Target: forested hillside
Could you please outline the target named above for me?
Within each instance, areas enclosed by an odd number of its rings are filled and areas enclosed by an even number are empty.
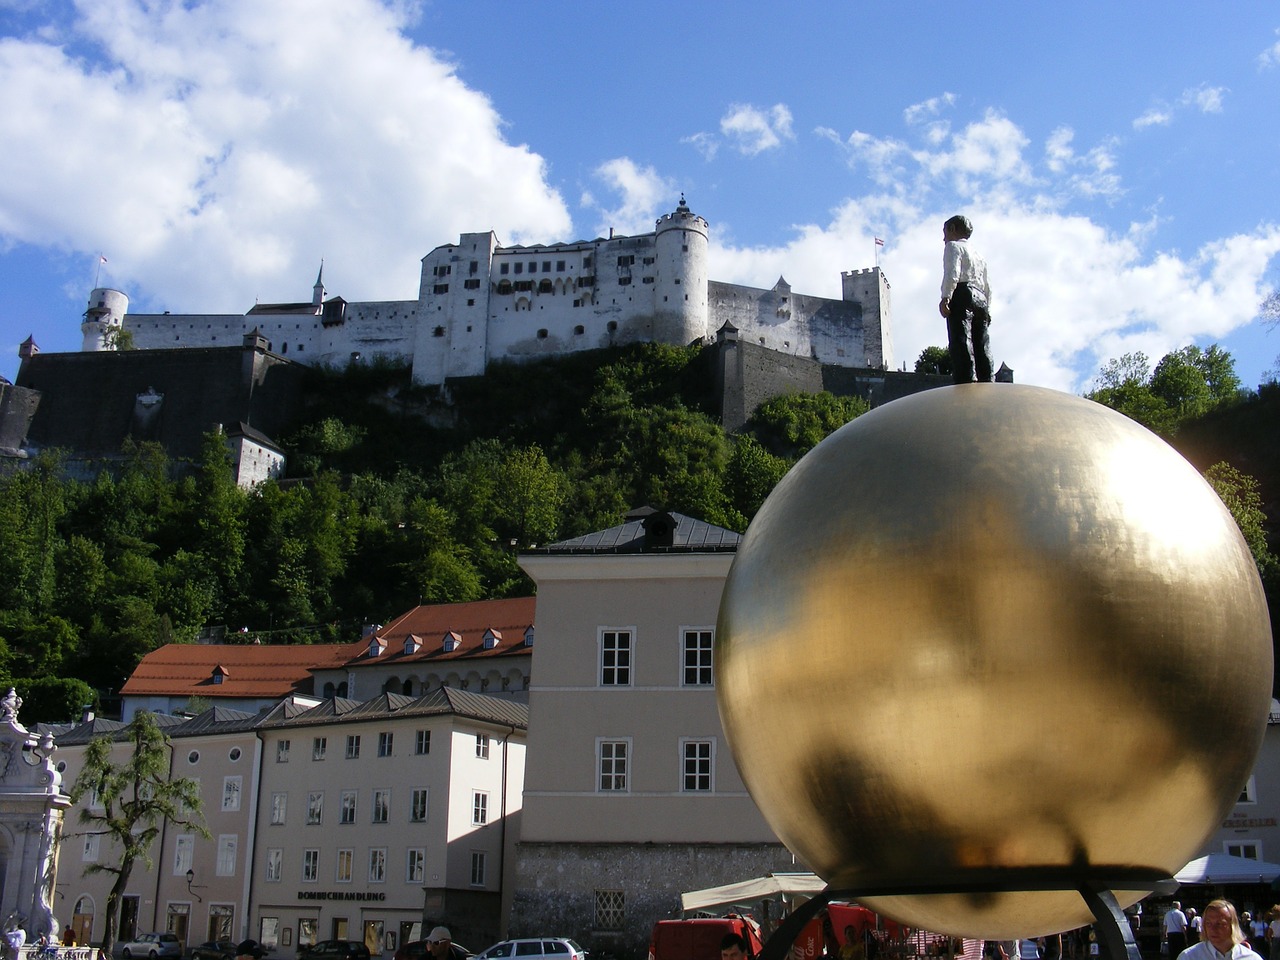
[[[649,503],[741,531],[788,467],[827,434],[867,409],[860,400],[826,394],[789,396],[766,402],[741,434],[726,435],[712,410],[712,374],[698,350],[646,345],[524,365],[498,365],[486,377],[440,389],[412,386],[408,369],[382,365],[311,373],[303,422],[285,442],[291,477],[246,492],[233,485],[222,439],[209,435],[202,464],[171,464],[160,449],[145,444],[128,448],[123,466],[87,482],[65,479],[56,453],[39,456],[31,468],[0,477],[0,681],[17,685],[30,720],[65,719],[98,694],[116,692],[142,655],[164,642],[191,641],[207,626],[221,626],[243,642],[330,642],[356,639],[363,623],[385,622],[413,605],[528,594],[533,587],[515,563],[519,549],[616,525],[631,508]],[[1202,469],[1228,460],[1211,475],[1266,565],[1263,498],[1275,498],[1278,389],[1256,397],[1229,390],[1197,409],[1185,405],[1173,416],[1142,359],[1116,362],[1113,395],[1090,395],[1125,411],[1163,418],[1155,424]]]

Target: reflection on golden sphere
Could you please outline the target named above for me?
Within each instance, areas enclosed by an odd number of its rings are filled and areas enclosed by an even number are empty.
[[[836,889],[864,888],[910,880],[962,885],[970,870],[1084,865],[1178,870],[1195,854],[1234,802],[1250,770],[1265,727],[1272,673],[1271,628],[1254,562],[1228,511],[1192,467],[1160,439],[1118,413],[1078,397],[1027,386],[976,384],[938,389],[889,403],[843,427],[807,455],[769,496],[737,552],[721,603],[715,677],[724,729],[755,802],[786,845]],[[941,932],[1001,938],[1048,933],[1090,923],[1093,917],[1076,892],[886,896],[862,901],[901,922]],[[1116,890],[1122,906],[1144,894]]]

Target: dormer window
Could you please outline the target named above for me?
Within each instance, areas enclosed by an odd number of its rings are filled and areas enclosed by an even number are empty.
[[[451,631],[445,634],[443,638],[443,651],[447,653],[456,651],[460,645],[461,639],[459,634]]]
[[[487,628],[483,637],[483,648],[487,650],[496,648],[501,639],[501,633]]]
[[[411,634],[406,639],[404,643],[404,653],[408,655],[416,653],[421,648],[421,641],[417,636]]]
[[[525,629],[523,642],[526,647],[531,647],[534,645],[535,629],[532,625]]]
[[[384,652],[386,645],[384,640],[374,635],[370,640],[368,651],[369,658],[375,658],[379,656]]]
[[[227,671],[220,665],[216,665],[213,670],[211,676],[211,682],[216,685],[219,685],[223,683],[227,675]]]

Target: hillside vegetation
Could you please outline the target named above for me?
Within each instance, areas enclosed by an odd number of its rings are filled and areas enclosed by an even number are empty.
[[[353,640],[364,623],[385,622],[413,605],[530,594],[533,587],[515,562],[520,549],[616,525],[636,505],[670,508],[741,532],[788,467],[825,436],[867,409],[863,401],[826,394],[782,396],[764,404],[741,434],[726,435],[714,413],[713,374],[698,349],[643,345],[521,365],[498,365],[484,378],[434,389],[412,385],[408,369],[382,365],[311,373],[302,421],[285,439],[292,476],[245,492],[232,483],[225,447],[217,435],[207,437],[202,465],[183,473],[153,445],[130,446],[122,468],[85,483],[64,477],[56,454],[41,455],[30,469],[0,477],[0,682],[17,685],[30,720],[65,719],[97,695],[117,692],[140,658],[162,643],[191,641],[207,626],[223,626],[232,639],[303,643]],[[1224,460],[1235,466],[1218,467],[1216,483],[1244,526],[1253,523],[1255,554],[1266,563],[1263,504],[1275,492],[1275,433],[1277,393],[1239,398],[1160,424],[1202,469]],[[1143,404],[1136,377],[1123,396]]]

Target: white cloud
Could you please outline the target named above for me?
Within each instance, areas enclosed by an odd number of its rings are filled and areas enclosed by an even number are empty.
[[[714,135],[706,132],[699,132],[681,139],[680,143],[690,143],[708,161],[714,160],[720,143]]]
[[[0,84],[8,101],[0,120],[0,231],[3,240],[109,255],[113,283],[131,286],[150,306],[242,311],[256,299],[294,300],[307,287],[321,256],[326,256],[326,281],[349,299],[414,296],[422,247],[490,225],[504,242],[562,237],[572,229],[564,201],[547,182],[544,160],[525,146],[505,142],[500,118],[487,98],[461,83],[451,63],[405,38],[405,9],[369,0],[235,0],[191,6],[135,0],[79,0],[70,22],[50,22],[30,37],[0,40]],[[282,278],[298,285],[276,290]]]
[[[1161,103],[1154,106],[1133,121],[1133,128],[1139,130],[1154,126],[1169,126],[1179,111],[1188,108],[1204,113],[1221,113],[1225,96],[1230,91],[1224,87],[1213,87],[1203,84],[1199,87],[1185,89],[1175,105]]]
[[[896,363],[910,368],[924,346],[945,343],[945,328],[937,312],[941,266],[941,223],[950,214],[964,212],[975,222],[974,244],[989,260],[994,297],[992,340],[997,362],[1008,362],[1020,382],[1079,392],[1104,361],[1135,349],[1154,358],[1197,339],[1205,344],[1251,322],[1266,291],[1268,267],[1280,256],[1280,225],[1271,224],[1208,243],[1186,255],[1152,248],[1159,233],[1156,217],[1117,233],[1086,217],[1066,211],[1068,197],[1105,194],[1119,190],[1119,174],[1111,142],[1077,153],[1070,128],[1056,129],[1047,139],[1040,165],[1029,159],[1029,140],[1008,118],[990,112],[936,149],[858,132],[844,140],[825,127],[818,134],[846,148],[853,163],[868,170],[880,191],[844,200],[825,223],[796,225],[791,242],[772,247],[740,248],[712,243],[712,277],[766,287],[783,273],[798,292],[839,297],[839,272],[872,264],[874,236],[888,240],[880,260],[892,287]]]
[[[1259,67],[1263,69],[1273,67],[1280,64],[1280,40],[1277,40],[1272,46],[1262,52],[1258,57]],[[1280,38],[1280,29],[1276,29],[1276,34]]]
[[[628,236],[653,231],[660,207],[670,207],[675,188],[671,182],[659,175],[652,166],[642,168],[629,158],[622,157],[609,160],[597,167],[593,174],[612,192],[619,195],[619,205],[607,209],[589,192],[583,194],[582,203],[583,207],[598,210],[601,218],[596,229],[601,236],[612,230]]]
[[[945,109],[953,106],[956,101],[956,96],[950,92],[907,107],[903,113],[904,120],[909,126],[913,126],[928,122],[938,115]]]
[[[720,122],[720,129],[723,136],[734,145],[739,152],[751,156],[780,147],[783,140],[795,139],[792,129],[792,116],[789,109],[783,104],[777,104],[766,110],[747,104],[733,104]]]

